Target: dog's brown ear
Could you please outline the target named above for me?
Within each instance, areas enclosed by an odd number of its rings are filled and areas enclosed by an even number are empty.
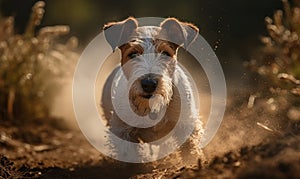
[[[126,20],[118,22],[113,22],[109,23],[104,26],[104,31],[105,37],[107,41],[111,46],[113,50],[115,50],[117,46],[118,47],[126,43],[130,40],[130,37],[138,25],[138,23],[136,19],[132,17],[130,17],[126,19]]]
[[[197,27],[190,23],[181,22],[179,21],[175,18],[167,18],[160,24],[161,30],[159,37],[172,42],[178,45],[184,45],[185,49],[186,48],[197,38],[199,30]]]

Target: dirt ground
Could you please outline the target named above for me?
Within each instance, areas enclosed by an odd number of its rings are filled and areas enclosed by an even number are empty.
[[[46,119],[17,120],[13,121],[0,120],[0,178],[115,178],[233,178],[299,178],[300,162],[300,123],[294,121],[276,128],[275,122],[271,124],[265,122],[271,120],[277,120],[279,125],[283,122],[268,113],[260,113],[261,108],[248,109],[248,113],[242,110],[227,111],[221,127],[213,141],[204,149],[206,159],[199,160],[199,165],[176,167],[171,164],[166,167],[158,169],[151,165],[134,164],[122,163],[105,157],[89,144],[79,129],[70,129],[63,119],[52,118]],[[240,109],[244,108],[242,104]]]

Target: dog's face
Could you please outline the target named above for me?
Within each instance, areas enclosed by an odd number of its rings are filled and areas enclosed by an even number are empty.
[[[125,21],[110,23],[103,28],[108,29],[105,33],[105,37],[114,50],[117,46],[121,51],[121,63],[122,69],[128,81],[129,98],[132,108],[138,115],[143,116],[147,115],[151,112],[156,113],[168,105],[172,98],[173,92],[173,77],[177,61],[177,53],[178,47],[183,46],[187,47],[197,36],[198,32],[197,28],[191,24],[181,22],[174,18],[169,18],[162,22],[159,27],[155,26],[146,26],[138,27],[137,19],[131,18],[126,19]]]

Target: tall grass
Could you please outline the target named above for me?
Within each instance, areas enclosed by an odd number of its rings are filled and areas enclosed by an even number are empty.
[[[282,0],[283,6],[283,10],[277,10],[272,17],[266,17],[265,19],[267,31],[267,36],[262,37],[261,39],[263,46],[256,54],[254,59],[247,63],[247,66],[252,70],[264,78],[261,85],[262,87],[257,96],[264,96],[270,98],[266,103],[273,105],[273,111],[281,115],[280,117],[289,120],[284,122],[291,122],[291,121],[299,123],[300,119],[300,43],[300,0],[295,0],[292,2],[288,2],[288,0]]]
[[[66,42],[62,43],[58,42],[58,38],[69,33],[70,30],[68,26],[50,26],[44,27],[36,31],[41,22],[44,15],[44,9],[45,3],[39,0],[32,8],[32,12],[26,28],[24,34],[16,34],[14,31],[14,17],[2,18],[0,22],[0,115],[0,119],[33,118],[42,118],[48,116],[51,102],[63,81],[62,80],[67,73],[78,56],[75,50],[77,47],[77,39],[73,36]]]

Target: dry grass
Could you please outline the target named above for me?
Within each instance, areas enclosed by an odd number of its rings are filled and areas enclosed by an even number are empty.
[[[300,0],[296,0],[293,2],[293,6],[286,0],[282,0],[283,4],[283,10],[277,10],[272,17],[267,17],[265,18],[268,35],[261,38],[263,46],[256,54],[254,59],[246,63],[246,66],[263,78],[262,85],[257,86],[262,86],[256,94],[251,97],[266,97],[268,98],[266,102],[269,106],[271,110],[280,115],[281,118],[287,118],[289,122],[299,122],[300,118],[300,105],[299,101],[300,97],[300,22]]]
[[[40,24],[44,14],[44,10],[45,2],[39,1],[32,7],[32,13],[26,28],[24,34],[14,34],[14,17],[9,17],[4,19],[0,19],[0,102],[0,119],[10,119],[23,117],[30,118],[39,118],[49,116],[49,110],[53,96],[57,91],[66,73],[75,60],[77,59],[78,55],[75,51],[77,47],[77,38],[71,37],[66,43],[58,43],[58,37],[68,34],[70,30],[68,26],[50,26],[44,27],[37,31],[35,30]]]

